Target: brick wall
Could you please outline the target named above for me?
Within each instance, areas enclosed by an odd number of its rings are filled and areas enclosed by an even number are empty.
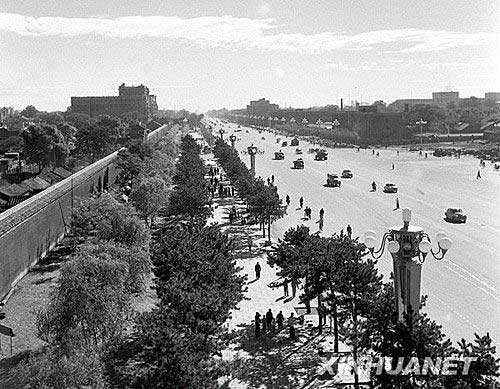
[[[69,229],[72,211],[79,199],[88,197],[93,190],[100,190],[114,183],[118,173],[115,163],[118,152],[115,152],[75,173],[70,177],[53,185],[44,191],[9,209],[0,215],[0,301],[4,298],[15,284],[24,276],[31,266],[46,255],[59,241]],[[165,125],[148,134],[148,142],[155,143],[170,129]]]

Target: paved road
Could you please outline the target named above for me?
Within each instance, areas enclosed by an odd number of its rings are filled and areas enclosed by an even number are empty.
[[[260,134],[250,128],[249,132],[238,132],[237,148],[243,152],[252,142],[260,149],[256,163],[257,176],[270,177],[273,173],[281,196],[290,195],[291,203],[289,214],[273,225],[273,237],[281,237],[289,227],[302,223],[302,211],[297,210],[299,197],[304,195],[305,203],[313,209],[313,220],[307,223],[313,232],[317,231],[318,211],[322,206],[325,210],[324,236],[344,228],[350,223],[356,235],[362,236],[367,229],[375,230],[379,238],[390,226],[401,225],[401,212],[394,209],[397,196],[402,207],[410,207],[413,211],[412,224],[421,226],[433,238],[438,231],[445,230],[454,243],[445,260],[437,261],[428,257],[423,267],[422,293],[429,296],[426,309],[430,316],[443,326],[444,331],[454,341],[464,337],[472,340],[474,332],[484,333],[488,330],[496,342],[500,343],[500,293],[498,280],[500,275],[500,208],[498,204],[500,189],[500,173],[494,171],[489,165],[481,171],[482,179],[475,179],[480,162],[474,158],[424,158],[413,152],[401,151],[399,157],[394,149],[380,150],[380,157],[373,156],[371,150],[329,149],[329,160],[321,162],[313,161],[313,155],[308,153],[308,149],[314,146],[302,141],[299,147],[304,151],[305,170],[291,170],[292,161],[298,157],[293,146],[281,148],[285,155],[285,161],[276,161],[272,159],[274,152],[280,149],[273,134],[265,133]],[[344,169],[352,169],[355,178],[342,181],[342,188],[325,188],[326,174],[334,172],[339,173]],[[468,216],[467,225],[456,225],[447,223],[443,220],[444,212],[449,207],[462,207]],[[385,254],[378,262],[379,270],[388,277],[392,267],[389,254]],[[384,193],[380,190],[385,182],[394,182],[400,189],[397,195]],[[378,184],[379,190],[370,193],[370,185],[373,180]],[[226,135],[231,134],[236,125],[226,125]],[[244,161],[249,165],[249,156],[241,154]]]

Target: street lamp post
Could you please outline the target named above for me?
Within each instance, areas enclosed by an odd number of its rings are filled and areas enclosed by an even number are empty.
[[[372,231],[365,232],[365,244],[374,258],[378,260],[383,254],[386,246],[393,259],[394,288],[397,311],[399,321],[404,321],[405,314],[417,314],[420,306],[421,267],[425,260],[428,253],[431,253],[434,258],[438,260],[442,260],[452,244],[452,240],[448,238],[444,232],[439,232],[436,236],[438,246],[438,250],[434,251],[431,246],[431,242],[429,237],[420,226],[410,226],[411,216],[411,209],[406,208],[402,210],[403,222],[403,227],[396,226],[391,228],[383,235],[381,245],[379,249],[375,251],[376,239],[376,234]]]
[[[251,169],[252,176],[255,176],[255,156],[257,153],[257,147],[252,144],[252,145],[247,148],[248,153],[250,156]]]
[[[231,145],[234,150],[235,146],[235,142],[237,138],[233,133],[231,136],[230,134],[229,140],[230,138]]]
[[[268,120],[268,125],[271,130],[272,128],[272,123],[273,119],[270,115],[267,120]]]
[[[423,127],[426,123],[427,125],[427,121],[424,121],[421,117],[420,120],[415,123],[420,126],[420,147],[422,150],[423,144],[423,135],[422,133]]]
[[[291,131],[293,135],[294,136],[295,136],[294,129],[294,125],[296,122],[295,118],[293,116],[289,121],[290,123]]]

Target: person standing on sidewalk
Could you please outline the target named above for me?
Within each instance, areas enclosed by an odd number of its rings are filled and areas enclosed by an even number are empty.
[[[252,251],[253,241],[251,235],[248,234],[247,239],[248,250],[250,254]]]
[[[278,331],[281,331],[283,329],[284,317],[282,313],[282,311],[280,311],[276,317],[276,322],[278,327]]]
[[[260,279],[261,267],[258,261],[255,266],[255,269],[256,279]]]
[[[297,281],[294,279],[291,280],[292,292],[292,296],[294,299],[296,295]]]
[[[319,214],[320,220],[324,218],[324,212],[325,212],[323,208],[321,208],[319,212]]]
[[[256,311],[254,322],[255,320],[255,336],[256,338],[260,337],[261,328],[260,327],[260,314],[257,312]]]
[[[290,197],[287,193],[286,199],[286,203],[288,207],[290,203]]]
[[[289,335],[290,339],[295,339],[295,326],[294,328],[295,321],[294,314],[293,311],[290,315],[290,316],[288,319]]]
[[[350,238],[352,237],[352,228],[349,223],[346,228],[349,239]]]
[[[303,197],[300,197],[299,202],[300,208],[304,208],[303,207],[304,200]]]
[[[399,199],[400,198],[396,198],[396,208],[394,209],[399,209],[400,208]]]
[[[267,313],[266,314],[266,323],[268,330],[270,330],[272,329],[272,325],[273,315],[271,309],[269,308]]]
[[[286,279],[285,278],[283,283],[284,293],[284,297],[288,297],[289,295],[288,280]]]

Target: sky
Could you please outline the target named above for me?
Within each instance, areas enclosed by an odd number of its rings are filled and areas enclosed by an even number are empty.
[[[117,95],[119,84],[135,85],[144,84],[155,94],[160,108],[199,111],[222,108],[243,108],[251,100],[265,97],[282,106],[307,107],[353,101],[372,102],[376,100],[393,101],[400,98],[430,98],[433,91],[459,91],[461,97],[484,96],[485,92],[500,91],[500,0],[256,0],[106,0],[27,1],[23,0],[0,0],[0,106],[13,106],[18,110],[31,103],[41,110],[65,110],[70,104],[70,96]]]

